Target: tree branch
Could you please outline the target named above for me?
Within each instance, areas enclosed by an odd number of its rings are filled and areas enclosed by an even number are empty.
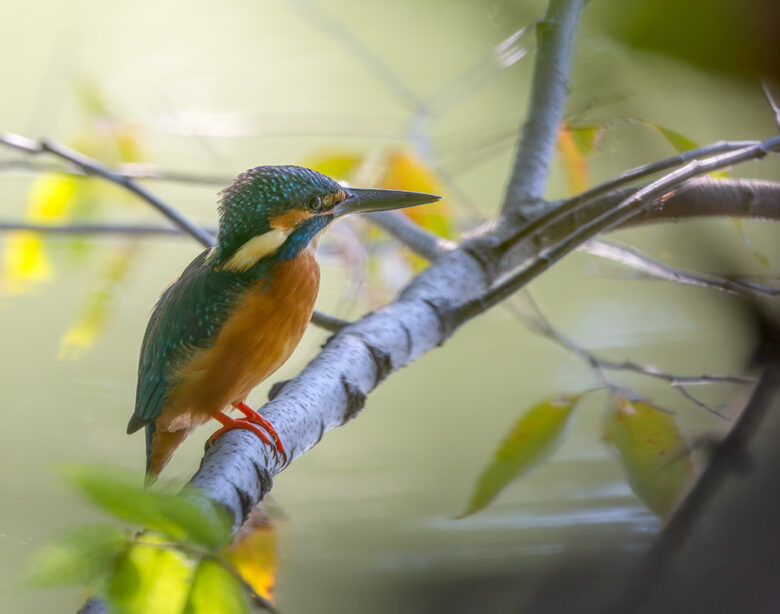
[[[381,212],[368,215],[372,222],[392,236],[418,255],[430,261],[435,260],[445,253],[455,248],[456,244],[433,233],[427,231],[408,217],[398,212]]]
[[[37,142],[22,136],[4,133],[0,135],[0,142],[6,145],[34,155],[49,153],[73,164],[87,174],[100,177],[133,193],[151,205],[176,225],[190,234],[206,247],[212,246],[214,242],[213,236],[198,225],[163,201],[132,179],[113,172],[105,166],[93,159],[52,140],[44,140]]]
[[[537,24],[538,46],[531,89],[529,113],[523,127],[519,146],[507,188],[502,213],[510,217],[530,218],[544,195],[551,160],[565,109],[571,53],[584,0],[550,0],[545,18]]]
[[[773,288],[744,279],[727,279],[713,275],[685,271],[668,266],[641,253],[634,248],[609,241],[599,240],[590,240],[578,247],[578,250],[613,261],[639,272],[647,278],[668,281],[680,284],[712,289],[739,295],[765,296],[772,297],[780,295],[780,288]]]
[[[611,208],[578,223],[576,219],[589,204],[578,202],[573,207],[567,202],[530,223],[509,234],[497,244],[498,248],[509,251],[522,240],[527,246],[529,239],[536,248],[536,256],[495,285],[484,295],[461,305],[451,316],[457,322],[465,321],[500,302],[584,242],[600,233],[619,227],[661,198],[665,199],[689,179],[746,161],[760,159],[780,148],[780,135],[754,145],[701,160],[695,160],[638,190]],[[539,247],[537,240],[547,242]],[[568,230],[561,233],[560,226]],[[551,232],[557,227],[559,232]]]

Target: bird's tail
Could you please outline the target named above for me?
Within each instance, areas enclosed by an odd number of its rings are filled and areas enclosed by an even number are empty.
[[[145,486],[151,486],[156,480],[160,473],[170,460],[176,447],[181,443],[188,434],[188,430],[184,429],[174,431],[162,430],[158,430],[154,422],[146,425],[145,429],[146,439],[146,471]]]
[[[152,443],[155,432],[155,424],[153,421],[145,426],[146,452],[146,467],[144,487],[148,488],[152,486],[158,477],[156,473],[151,473]]]

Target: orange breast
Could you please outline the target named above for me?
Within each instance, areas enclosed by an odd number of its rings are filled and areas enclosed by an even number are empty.
[[[176,374],[179,382],[156,422],[157,430],[175,431],[182,429],[188,430],[202,423],[232,403],[243,401],[252,389],[278,369],[289,357],[299,342],[311,317],[319,287],[319,268],[312,249],[305,249],[294,259],[276,264],[272,281],[260,283],[246,294],[223,327],[212,347],[198,352]]]

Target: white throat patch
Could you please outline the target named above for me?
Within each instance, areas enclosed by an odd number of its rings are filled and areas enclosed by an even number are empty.
[[[287,238],[287,233],[278,229],[272,229],[264,234],[254,237],[241,246],[231,257],[228,261],[223,264],[220,269],[225,270],[238,271],[238,272],[247,270],[263,258],[273,254],[280,248]]]

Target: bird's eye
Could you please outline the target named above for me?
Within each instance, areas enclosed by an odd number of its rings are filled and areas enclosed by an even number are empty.
[[[321,196],[316,196],[309,201],[308,205],[308,209],[313,212],[320,212],[324,207],[323,202]]]

